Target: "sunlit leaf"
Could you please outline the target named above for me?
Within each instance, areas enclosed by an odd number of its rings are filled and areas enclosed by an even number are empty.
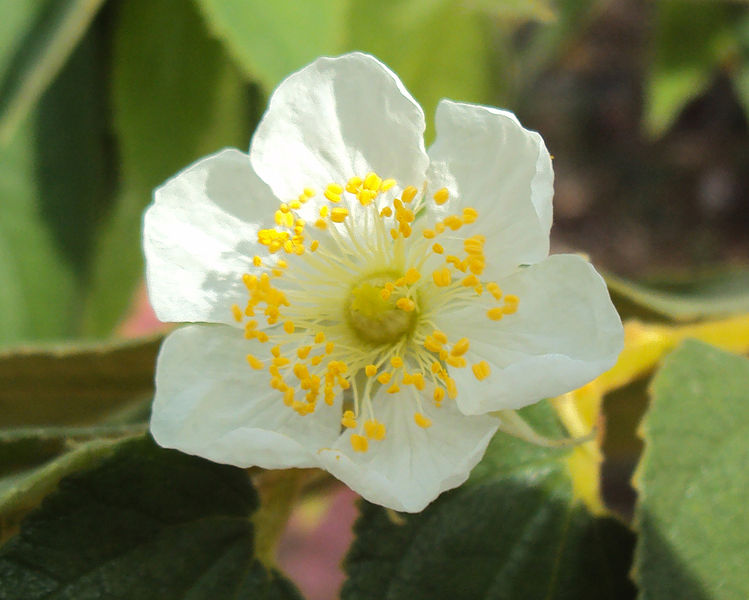
[[[102,231],[95,253],[91,284],[84,305],[83,333],[100,336],[110,333],[132,299],[136,284],[142,275],[142,259],[140,244],[142,211],[149,202],[154,188],[196,159],[227,145],[246,147],[249,140],[252,105],[243,81],[224,53],[220,44],[209,36],[192,3],[178,0],[130,0],[119,5],[117,33],[114,43],[112,84],[114,121],[119,143],[121,187],[117,203]]]
[[[344,20],[346,0],[306,0],[302,2],[270,2],[259,0],[197,0],[211,28],[227,45],[232,55],[242,67],[247,75],[262,83],[266,91],[273,89],[284,77],[320,56],[338,53],[346,31],[353,24]]]
[[[749,583],[745,568],[749,561],[747,538],[749,515],[745,508],[749,477],[746,467],[749,457],[749,404],[746,399],[749,388],[749,360],[722,351],[697,341],[689,341],[668,357],[652,384],[652,403],[642,426],[645,448],[636,478],[639,498],[636,510],[636,521],[639,532],[635,574],[644,597],[655,600],[681,598],[726,600],[749,597]]]
[[[434,114],[438,101],[443,98],[469,102],[487,102],[489,81],[489,60],[487,52],[488,33],[486,17],[470,9],[470,4],[440,0],[386,0],[376,3],[365,0],[351,0],[347,28],[346,50],[361,50],[374,54],[396,72],[409,90],[422,105],[429,126],[426,138],[431,138]]]

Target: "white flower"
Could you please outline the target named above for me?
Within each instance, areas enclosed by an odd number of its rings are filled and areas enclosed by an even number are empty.
[[[322,58],[286,79],[275,91],[247,155],[229,148],[199,161],[160,187],[145,217],[144,241],[150,299],[161,320],[195,323],[176,330],[166,339],[159,357],[151,430],[159,444],[239,467],[323,467],[367,499],[398,510],[419,511],[444,490],[460,485],[480,458],[499,424],[492,411],[514,409],[579,387],[612,365],[622,346],[621,323],[600,276],[579,256],[548,256],[553,174],[549,155],[539,134],[523,129],[511,112],[442,100],[436,114],[437,139],[427,153],[423,144],[424,115],[393,72],[369,55],[355,53],[336,58]]]

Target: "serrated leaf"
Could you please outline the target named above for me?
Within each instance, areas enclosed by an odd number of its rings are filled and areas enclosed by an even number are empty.
[[[161,342],[161,337],[150,337],[145,339],[81,345],[42,345],[6,349],[0,353],[0,427],[6,428],[22,426],[63,425],[82,425],[91,424],[139,398],[149,398],[153,392],[153,377],[156,356]]]
[[[570,450],[539,448],[499,433],[492,442],[486,456],[465,485],[440,497],[421,514],[392,517],[382,508],[366,503],[355,527],[356,539],[344,564],[349,577],[342,590],[343,600],[415,600],[439,598],[463,599],[570,598],[580,599],[633,598],[634,590],[627,578],[633,537],[623,524],[610,517],[593,517],[581,502],[575,501],[566,460]],[[548,404],[539,404],[522,413],[540,432],[553,437],[564,436]]]
[[[341,46],[345,30],[351,25],[344,20],[346,0],[306,0],[302,2],[270,2],[259,0],[197,0],[211,29],[226,44],[232,55],[248,76],[262,83],[266,91],[272,90],[284,77],[320,56],[337,52]]]
[[[639,498],[636,509],[636,523],[639,531],[635,575],[644,597],[655,600],[671,598],[725,600],[749,597],[749,580],[746,576],[746,566],[749,562],[749,514],[746,510],[746,491],[749,487],[749,473],[746,468],[749,457],[749,401],[749,360],[696,341],[688,341],[667,358],[652,383],[652,403],[642,425],[645,448],[636,477]]]
[[[623,317],[635,316],[652,318],[665,317],[673,320],[682,321],[736,314],[749,311],[749,268],[734,268],[707,272],[682,278],[663,279],[645,284],[634,282],[609,274],[604,275],[613,299]]]
[[[733,50],[733,35],[731,31],[733,7],[717,2],[687,2],[683,0],[662,0],[656,4],[653,32],[653,58],[648,62],[649,70],[646,76],[645,103],[645,126],[651,136],[660,136],[671,126],[687,103],[700,95],[716,73],[721,63]]]
[[[20,12],[22,21],[28,26],[22,38],[14,48],[14,52],[0,78],[0,145],[7,142],[58,73],[84,34],[104,0],[70,0],[65,2],[41,1],[32,2],[0,4],[0,15],[13,17],[11,13]],[[33,13],[34,19],[26,20]]]
[[[58,338],[75,335],[79,331],[80,298],[88,277],[90,248],[100,216],[107,208],[112,192],[111,151],[107,134],[105,98],[98,94],[81,94],[80,89],[98,89],[107,76],[102,68],[103,40],[90,32],[79,45],[57,78],[9,144],[0,150],[0,274],[3,284],[0,288],[0,345],[32,340]]]
[[[348,50],[362,50],[373,54],[383,61],[397,74],[424,109],[428,125],[427,138],[431,137],[435,109],[439,100],[445,98],[468,102],[487,102],[489,79],[488,37],[486,17],[471,10],[471,4],[444,0],[386,0],[376,3],[365,0],[351,0],[346,29],[348,35],[344,48]]]
[[[41,508],[25,519],[20,532],[0,549],[0,597],[4,600],[32,600],[44,598],[112,598],[216,600],[230,599],[295,600],[301,598],[293,585],[276,571],[269,571],[254,557],[251,515],[257,508],[257,496],[245,471],[157,447],[151,440],[143,439],[122,444],[115,454],[90,471],[61,480],[59,490],[47,498]]]
[[[143,267],[140,241],[142,212],[151,200],[153,189],[194,161],[225,146],[246,147],[251,133],[250,122],[254,117],[252,99],[243,79],[227,57],[220,43],[210,37],[193,3],[180,0],[130,0],[119,4],[115,19],[115,35],[112,62],[112,90],[113,116],[121,160],[120,173],[121,187],[116,206],[102,229],[95,252],[91,282],[84,305],[83,333],[94,337],[109,334],[130,303]]]

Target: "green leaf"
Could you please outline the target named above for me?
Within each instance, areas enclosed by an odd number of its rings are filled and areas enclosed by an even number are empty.
[[[85,425],[93,423],[136,400],[152,397],[155,360],[161,341],[160,336],[137,340],[79,345],[42,345],[9,349],[0,352],[0,428],[24,426],[63,425]]]
[[[0,543],[17,532],[17,528],[21,520],[27,513],[38,505],[45,496],[54,490],[61,479],[69,474],[94,465],[110,453],[122,440],[97,439],[67,447],[67,451],[45,464],[7,474],[0,478]],[[3,463],[3,470],[8,467]]]
[[[234,58],[248,76],[260,82],[266,91],[272,90],[284,77],[320,56],[339,52],[344,33],[351,24],[345,21],[346,0],[306,0],[302,2],[269,2],[261,0],[197,0],[209,25],[216,35],[224,42]]]
[[[0,14],[4,18],[18,11],[23,22],[32,14],[37,18],[32,22],[26,21],[27,28],[0,80],[0,144],[6,143],[63,66],[72,51],[82,38],[104,0],[69,0],[65,2],[41,2],[11,3],[7,1],[0,3]]]
[[[267,570],[253,556],[253,528],[249,517],[257,509],[258,499],[245,471],[159,448],[147,438],[122,444],[115,454],[90,471],[61,480],[59,490],[47,498],[40,509],[24,520],[20,533],[0,549],[0,597],[4,600],[31,600],[45,598],[136,598],[140,600],[200,599],[221,600],[225,599],[294,600],[301,598],[292,584],[277,572]]]
[[[99,336],[108,334],[127,308],[143,269],[140,240],[142,212],[151,199],[153,189],[194,161],[225,146],[248,146],[255,109],[252,97],[241,76],[228,59],[220,43],[209,36],[192,2],[181,0],[129,0],[119,4],[116,15],[112,73],[113,115],[121,159],[120,174],[121,188],[117,203],[103,227],[95,252],[91,283],[83,308],[84,318],[83,331],[86,335]]]
[[[655,600],[671,598],[725,600],[749,597],[749,579],[746,575],[746,566],[749,562],[749,514],[746,509],[746,491],[749,487],[749,472],[746,468],[749,458],[749,404],[746,399],[749,388],[749,360],[696,341],[688,341],[668,357],[652,383],[652,403],[642,426],[645,448],[636,477],[639,498],[636,510],[636,522],[639,530],[635,574],[644,598]]]
[[[346,29],[348,37],[344,47],[348,50],[362,50],[373,54],[395,71],[423,108],[429,126],[425,137],[431,138],[434,113],[439,99],[446,98],[469,102],[486,102],[489,95],[488,29],[485,16],[470,10],[468,3],[445,0],[386,0],[376,3],[366,0],[351,0]]]
[[[662,0],[655,5],[656,12],[653,31],[654,41],[653,55],[646,78],[645,105],[645,123],[648,133],[653,136],[660,136],[671,126],[687,103],[700,95],[715,75],[720,65],[734,50],[734,38],[731,28],[735,7],[716,2],[686,2],[682,0]]]
[[[607,273],[605,278],[614,301],[623,317],[631,316],[660,317],[683,321],[749,312],[749,268],[727,268],[681,277],[673,277],[650,281],[647,285],[627,280]]]
[[[549,0],[471,0],[468,6],[473,9],[487,12],[498,19],[516,22],[531,21],[538,21],[547,23],[555,20],[557,13]]]
[[[393,516],[379,507],[365,503],[355,529],[356,539],[344,564],[349,577],[342,590],[343,600],[415,600],[439,598],[463,599],[558,598],[592,599],[633,597],[634,591],[627,578],[633,537],[619,521],[609,517],[594,517],[574,498],[566,459],[570,451],[539,448],[499,433],[491,443],[486,456],[465,485],[440,497],[421,514]],[[549,405],[545,403],[523,410],[523,414],[541,433],[554,437],[564,436]]]
[[[111,165],[112,155],[107,133],[106,100],[101,94],[80,92],[100,88],[107,77],[103,68],[104,40],[92,31],[86,35],[54,82],[8,145],[0,148],[0,278],[0,345],[32,340],[58,338],[75,335],[79,330],[81,296],[88,280],[90,250],[100,215],[106,211],[114,185]]]

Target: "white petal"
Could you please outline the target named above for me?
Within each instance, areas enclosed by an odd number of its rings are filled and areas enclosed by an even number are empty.
[[[171,333],[163,344],[157,364],[156,391],[151,421],[151,432],[160,445],[203,457],[213,461],[242,467],[257,466],[268,468],[307,467],[319,466],[316,456],[318,448],[331,444],[338,436],[340,429],[340,401],[333,408],[321,403],[313,414],[300,416],[284,404],[280,393],[270,388],[268,372],[252,370],[244,359],[248,352],[262,358],[259,342],[245,340],[239,330],[222,325],[189,325]]]
[[[233,323],[231,308],[233,302],[244,306],[248,295],[240,277],[250,268],[253,255],[262,248],[257,241],[258,224],[273,215],[278,203],[267,186],[255,175],[247,155],[233,149],[226,149],[195,163],[161,186],[154,192],[154,202],[146,212],[144,219],[144,249],[146,258],[149,295],[157,316],[163,321],[193,321]]]
[[[350,431],[342,435],[333,448],[320,451],[320,459],[327,470],[369,501],[401,511],[419,512],[442,492],[460,485],[466,480],[472,468],[478,463],[497,428],[498,421],[490,416],[469,417],[461,414],[452,403],[446,403],[438,410],[430,399],[423,402],[423,413],[432,420],[432,426],[424,430],[414,422],[415,402],[401,395],[393,396],[381,391],[373,401],[376,417],[386,425],[387,435],[383,441],[369,441],[369,451],[362,453],[353,452],[350,442]]]
[[[363,176],[372,170],[384,178],[395,178],[402,186],[413,185],[422,186],[428,161],[423,143],[424,117],[422,110],[394,73],[373,57],[362,53],[354,53],[335,58],[321,58],[284,80],[272,95],[268,109],[257,128],[252,141],[250,155],[254,168],[282,200],[296,198],[306,186],[316,189],[319,198],[324,188],[331,182],[343,184],[352,176]]]
[[[428,204],[431,213],[438,216],[446,213],[461,214],[463,207],[473,207],[479,212],[479,219],[470,226],[470,235],[481,234],[486,237],[485,253],[492,278],[508,273],[520,264],[532,264],[546,258],[549,248],[549,234],[552,218],[553,174],[550,157],[539,134],[523,128],[512,113],[493,108],[442,100],[438,106],[436,114],[436,140],[429,150],[430,158]],[[432,192],[445,186],[453,199],[441,207],[435,206],[431,200]]]
[[[498,410],[519,408],[547,397],[555,396],[578,388],[613,366],[623,346],[623,331],[620,318],[611,301],[604,281],[588,262],[575,255],[553,255],[540,263],[520,270],[498,282],[503,292],[519,296],[518,311],[496,323],[485,316],[489,303],[478,304],[470,309],[439,315],[434,321],[453,341],[466,336],[470,342],[470,350],[466,357],[470,365],[485,360],[491,365],[491,375],[483,381],[477,381],[469,367],[450,371],[458,386],[457,404],[465,414],[477,414]],[[491,296],[483,294],[482,301]]]

